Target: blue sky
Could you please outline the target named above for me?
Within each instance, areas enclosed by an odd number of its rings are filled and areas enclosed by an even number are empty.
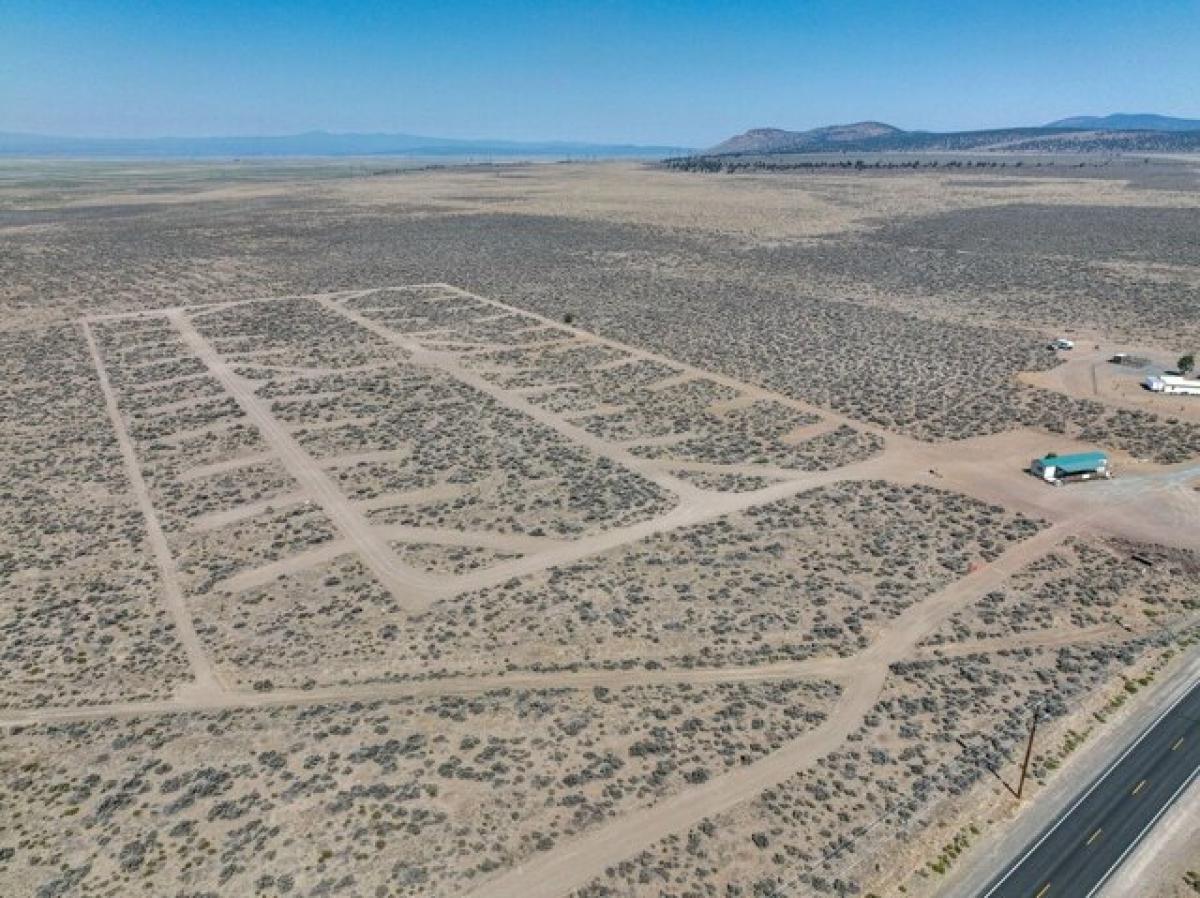
[[[909,128],[941,130],[1038,123],[1071,114],[1148,111],[1200,117],[1200,0],[921,2],[590,2],[325,2],[46,0],[0,0],[0,130],[95,136],[276,134],[318,129],[338,131],[401,131],[435,136],[616,141],[704,146],[752,126],[800,128],[872,118]]]

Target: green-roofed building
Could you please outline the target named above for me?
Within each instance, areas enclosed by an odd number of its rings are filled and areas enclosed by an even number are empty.
[[[1031,473],[1048,482],[1058,484],[1071,480],[1083,480],[1099,478],[1110,479],[1112,475],[1109,459],[1105,453],[1097,451],[1062,455],[1050,454],[1032,461],[1030,468]]]

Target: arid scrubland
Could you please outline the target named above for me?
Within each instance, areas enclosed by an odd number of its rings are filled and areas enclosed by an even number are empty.
[[[87,347],[75,328],[63,325],[27,332],[5,332],[0,360],[4,370],[1,439],[5,476],[2,491],[3,548],[0,552],[0,665],[0,704],[7,708],[167,696],[187,679],[187,663],[159,595],[158,574],[142,516],[122,465],[121,455],[92,372]]]
[[[113,889],[175,893],[202,882],[221,894],[357,893],[414,896],[457,893],[493,870],[586,833],[600,823],[760,757],[824,720],[839,690],[830,683],[787,682],[633,687],[609,690],[509,690],[426,700],[161,716],[152,720],[104,721],[27,729],[5,738],[2,754],[6,837],[20,844],[21,852],[0,855],[0,873],[12,889],[38,886],[41,894],[101,895]]]
[[[1068,712],[1071,701],[1097,686],[1137,655],[1137,649],[1101,647],[1026,648],[974,654],[951,660],[898,662],[861,728],[847,736],[845,747],[820,758],[811,768],[724,813],[703,819],[690,829],[651,845],[574,893],[581,898],[672,894],[692,898],[745,895],[844,894],[877,870],[893,865],[894,837],[915,835],[937,815],[939,802],[950,802],[985,778],[995,766],[1017,750],[1026,732],[1028,707],[1038,706],[1050,720]]]
[[[953,615],[924,642],[930,647],[988,639],[1000,641],[1054,631],[1067,640],[1074,633],[1089,631],[1117,635],[1140,629],[1147,623],[1171,628],[1200,610],[1200,597],[1193,586],[1200,573],[1200,559],[1195,554],[1157,547],[1109,542],[1084,542],[1072,539],[1030,566],[999,589],[980,598],[977,603]],[[1128,563],[1133,554],[1149,562]]]
[[[1,423],[0,584],[0,892],[6,896],[165,895],[721,898],[893,892],[907,875],[941,876],[922,840],[969,809],[1005,800],[991,770],[1012,763],[1034,705],[1052,726],[1071,727],[1085,699],[1121,685],[1124,672],[1166,662],[1197,627],[1200,429],[1194,421],[1027,385],[1016,376],[1060,365],[1049,338],[1135,343],[1176,355],[1200,348],[1200,183],[1191,167],[1158,163],[1082,173],[911,172],[699,175],[633,165],[483,166],[355,176],[313,168],[260,178],[251,169],[24,167],[0,186]],[[1011,446],[1041,452],[1087,444],[1114,453],[1118,479],[1055,490],[1024,474]],[[1166,506],[1185,524],[1148,544]],[[1038,779],[1052,776],[1051,747],[1039,748]]]

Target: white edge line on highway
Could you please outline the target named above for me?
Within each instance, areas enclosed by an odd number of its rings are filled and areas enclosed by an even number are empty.
[[[1007,872],[980,898],[990,898],[1008,879],[1074,812],[1112,772],[1159,724],[1175,707],[1191,694],[1200,683],[1191,683],[1153,722],[1150,726],[1146,727],[1134,742],[1128,746],[1125,750],[1066,812],[1060,815],[1058,819],[1018,861],[1010,866]]]
[[[1141,842],[1147,833],[1157,822],[1165,812],[1171,808],[1179,796],[1187,789],[1200,773],[1199,765],[1164,804],[1156,814],[1131,842],[1098,882],[1084,898],[1091,898],[1101,889],[1127,857]]]

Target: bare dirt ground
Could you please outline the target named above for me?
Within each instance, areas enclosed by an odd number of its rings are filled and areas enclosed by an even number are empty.
[[[937,841],[997,801],[987,767],[1012,763],[1031,703],[1050,718],[1034,771],[1049,782],[1070,736],[1130,674],[1149,685],[1170,659],[1194,658],[1200,549],[1200,421],[1129,387],[1130,374],[1100,361],[1113,347],[1170,360],[1199,336],[1193,173],[1146,190],[1135,166],[1104,177],[843,176],[697,176],[630,166],[514,166],[377,175],[360,169],[32,168],[6,173],[0,210],[6,463],[0,608],[0,892],[16,895],[161,894],[543,896],[894,894],[899,883],[932,884],[947,866]],[[1023,472],[1032,456],[1100,446],[1114,455],[1117,479],[1054,490]],[[1044,346],[1058,334],[1094,336],[1064,363]]]
[[[1019,380],[1029,385],[1059,392],[1077,399],[1087,399],[1134,411],[1148,411],[1193,422],[1200,421],[1200,403],[1190,396],[1164,396],[1145,389],[1143,383],[1147,377],[1173,369],[1177,359],[1163,352],[1099,338],[1093,341],[1090,337],[1081,335],[1082,346],[1079,342],[1076,349],[1062,352],[1063,363],[1049,370],[1021,374]],[[1145,362],[1137,365],[1125,365],[1112,362],[1119,352]]]

